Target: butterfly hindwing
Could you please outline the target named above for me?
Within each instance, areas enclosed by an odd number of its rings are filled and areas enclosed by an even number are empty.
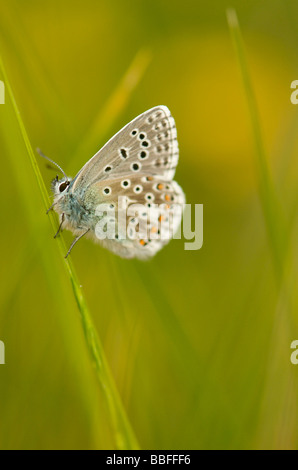
[[[102,244],[112,251],[121,253],[121,257],[136,257],[145,259],[153,255],[172,239],[180,223],[185,199],[183,191],[175,181],[168,181],[156,176],[144,176],[140,178],[133,175],[131,178],[125,177],[101,181],[94,184],[91,189],[96,188],[104,198],[102,205],[98,206],[106,216],[106,220],[110,222],[111,234],[105,224],[100,226],[107,231],[107,236],[102,240]],[[95,235],[99,238],[99,234],[95,231]]]

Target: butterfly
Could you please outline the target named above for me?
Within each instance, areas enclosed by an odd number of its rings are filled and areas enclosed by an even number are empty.
[[[76,242],[84,236],[100,242],[104,247],[124,258],[136,258],[143,259],[150,258],[169,242],[180,226],[185,199],[183,190],[173,179],[178,161],[179,154],[175,122],[167,106],[156,106],[135,118],[110,139],[82,168],[73,179],[66,176],[60,166],[45,156],[39,151],[41,155],[56,165],[63,174],[63,178],[56,177],[52,182],[54,201],[49,210],[53,209],[58,213],[60,222],[57,234],[63,229],[69,229],[76,237],[66,254],[66,258]]]

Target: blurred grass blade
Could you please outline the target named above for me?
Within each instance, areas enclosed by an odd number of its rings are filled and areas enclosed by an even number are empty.
[[[107,136],[108,132],[113,125],[116,119],[126,106],[131,95],[143,76],[151,60],[151,55],[149,51],[145,49],[141,49],[136,55],[120,82],[108,100],[105,106],[94,119],[92,124],[88,132],[82,140],[82,144],[78,148],[73,158],[73,164],[78,166],[81,162],[82,154],[91,154],[100,148],[100,139],[104,144],[104,140]]]
[[[266,154],[263,141],[256,100],[246,59],[241,32],[236,12],[234,9],[227,9],[227,18],[239,65],[246,97],[252,127],[255,149],[255,160],[259,191],[264,216],[272,251],[277,278],[281,281],[285,264],[287,252],[287,232],[281,208],[277,199],[268,167]]]
[[[87,346],[92,359],[95,366],[97,378],[101,386],[107,402],[111,422],[114,432],[115,445],[119,449],[135,449],[139,448],[138,444],[130,425],[113,380],[99,339],[91,318],[82,290],[80,286],[73,266],[70,259],[64,261],[64,263],[71,282],[74,294],[79,310]],[[11,100],[12,104],[26,149],[40,189],[45,208],[49,208],[49,197],[32,149],[28,136],[19,111],[9,82],[7,76],[1,56],[0,59],[0,70],[3,77],[8,94]],[[57,242],[61,253],[64,257],[66,251],[65,245],[62,237],[58,237]],[[55,220],[51,213],[50,218],[53,228],[53,232],[55,229]]]
[[[47,115],[49,120],[57,122],[63,125],[64,132],[71,133],[74,123],[69,120],[67,112],[67,106],[65,106],[63,98],[51,76],[51,71],[48,71],[46,66],[37,51],[36,47],[18,14],[18,6],[14,1],[10,4],[12,11],[8,9],[2,9],[0,19],[0,35],[1,43],[7,47],[7,53],[15,57],[17,61],[19,68],[22,72],[22,80],[27,89],[31,91],[31,96],[34,98],[36,105],[43,109]],[[52,104],[48,107],[48,99]],[[26,36],[26,41],[23,40]]]

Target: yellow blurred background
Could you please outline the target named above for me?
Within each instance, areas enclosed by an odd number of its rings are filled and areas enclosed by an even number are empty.
[[[39,147],[72,177],[111,136],[134,117],[157,104],[168,105],[176,121],[180,151],[180,158],[175,179],[183,186],[188,203],[204,205],[204,245],[200,251],[184,251],[182,241],[174,240],[149,262],[123,260],[87,240],[80,241],[71,255],[127,416],[141,449],[183,449],[298,448],[297,369],[290,361],[292,340],[298,339],[297,306],[298,108],[290,102],[290,83],[298,77],[298,32],[295,21],[298,5],[294,0],[233,1],[242,31],[246,56],[257,104],[266,157],[286,228],[287,257],[282,278],[275,277],[273,257],[259,194],[254,141],[246,93],[227,22],[225,2],[188,0],[74,1],[0,0],[0,52],[33,149]],[[0,339],[5,343],[6,365],[0,365],[0,449],[115,449],[115,445],[109,413],[88,354],[75,299],[42,204],[40,193],[23,142],[17,132],[10,102],[0,106],[1,196],[1,230]],[[49,190],[54,174],[37,155],[39,166]],[[64,233],[68,245],[73,235]]]

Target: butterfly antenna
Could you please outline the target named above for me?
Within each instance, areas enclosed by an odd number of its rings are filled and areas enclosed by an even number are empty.
[[[43,153],[39,148],[36,148],[36,150],[40,156],[44,158],[49,161],[49,162],[53,164],[59,169],[66,179],[67,179],[67,177],[65,173],[61,167],[55,162],[45,155]]]

